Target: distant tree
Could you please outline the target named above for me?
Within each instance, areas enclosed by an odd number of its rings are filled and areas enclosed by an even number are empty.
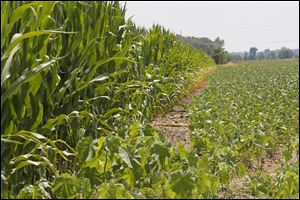
[[[257,59],[260,60],[261,60],[265,59],[264,53],[262,52],[258,52],[257,55]]]
[[[270,59],[276,59],[277,58],[276,53],[276,51],[270,51],[269,58]]]
[[[292,50],[285,47],[282,47],[278,52],[278,57],[279,59],[283,59],[292,58],[293,57],[293,53]]]
[[[227,51],[225,51],[223,47],[225,43],[223,39],[222,41],[219,37],[217,37],[214,42],[213,44],[214,48],[214,53],[213,57],[216,63],[221,64],[227,63],[229,60],[230,59],[229,54]]]
[[[270,56],[270,51],[271,53],[270,49],[265,49],[263,52],[265,59],[271,59]]]
[[[214,59],[217,64],[221,64],[227,62],[229,58],[229,54],[224,49],[224,40],[223,40],[218,37],[213,41],[206,37],[199,38],[195,37],[186,37],[179,35],[177,35],[175,36],[184,42],[185,42],[189,44],[195,48],[199,49],[205,52],[209,55],[214,58]]]
[[[242,61],[243,57],[239,54],[231,54],[230,57],[231,60],[238,61]]]
[[[199,38],[193,37],[186,37],[179,35],[177,35],[175,36],[184,42],[189,44],[195,48],[199,49],[204,51],[211,56],[213,56],[214,52],[214,41],[213,41],[206,37]]]
[[[283,47],[280,49],[275,50],[265,49],[261,52],[257,51],[256,51],[255,55],[255,59],[261,60],[264,59],[276,59],[295,58],[299,58],[299,49],[290,49]],[[230,55],[230,59],[237,61],[242,60],[246,60],[253,59],[253,54],[251,55],[249,55],[250,50],[249,52],[231,52]]]
[[[216,48],[215,50],[214,48],[214,53],[213,57],[216,63],[219,64],[223,64],[227,62],[228,62],[229,58],[229,54],[221,49],[222,48]]]
[[[293,52],[293,58],[299,58],[299,49],[294,49],[292,50]]]
[[[195,43],[191,45],[194,46],[194,47],[202,50],[206,52],[211,56],[215,55],[214,54],[214,46],[215,46],[213,42],[213,41],[206,37],[202,37],[204,38],[199,38],[197,39],[195,38],[193,43]]]
[[[214,44],[213,42],[214,48],[220,49],[218,48],[223,48],[224,44],[225,44],[224,40],[223,40],[218,37],[217,37],[214,42]]]
[[[249,59],[251,60],[255,60],[256,58],[256,53],[258,49],[255,47],[251,47],[249,51]]]
[[[243,60],[248,60],[248,52],[245,52],[244,55]]]

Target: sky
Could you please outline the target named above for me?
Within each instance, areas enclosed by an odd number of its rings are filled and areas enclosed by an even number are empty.
[[[258,52],[268,48],[272,50],[281,48],[283,46],[294,49],[299,47],[299,1],[283,1],[255,1],[249,2],[227,1],[228,2],[216,1],[128,1],[126,6],[127,10],[126,18],[132,17],[133,21],[140,26],[150,27],[155,23],[161,24],[172,32],[180,34],[184,36],[207,37],[214,40],[218,36],[225,41],[225,49],[230,52],[247,51],[253,46],[258,48]]]

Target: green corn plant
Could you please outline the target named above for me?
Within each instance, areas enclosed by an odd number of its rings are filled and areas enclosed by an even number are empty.
[[[104,197],[95,189],[107,190],[110,195],[105,197],[148,197],[160,184],[165,185],[168,192],[161,191],[161,196],[174,197],[178,192],[178,197],[187,197],[192,195],[191,188],[197,188],[193,185],[186,191],[179,190],[178,180],[185,178],[186,173],[179,172],[175,177],[170,175],[164,178],[163,173],[170,174],[175,170],[171,167],[178,164],[171,162],[167,156],[176,157],[180,152],[173,153],[169,146],[148,123],[152,119],[152,114],[168,107],[172,102],[192,80],[190,72],[204,70],[214,65],[212,58],[175,39],[174,35],[159,25],[155,25],[149,30],[138,27],[130,20],[125,19],[126,6],[121,6],[119,2],[77,2],[65,1],[43,2],[14,2],[2,1],[1,6],[1,188],[1,198],[73,198]],[[188,180],[196,176],[196,172],[187,173]],[[174,184],[169,185],[168,180],[174,180]]]

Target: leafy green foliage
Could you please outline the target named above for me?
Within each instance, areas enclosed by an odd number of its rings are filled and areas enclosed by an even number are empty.
[[[40,187],[41,186],[37,186],[27,185],[29,186],[25,186],[20,192],[17,197],[20,199],[51,199],[51,198],[50,194],[45,191],[44,188]]]
[[[173,148],[149,123],[154,115],[165,110],[172,105],[195,80],[213,67],[215,63],[211,57],[177,40],[175,36],[161,26],[155,25],[149,30],[136,27],[132,21],[125,19],[125,7],[120,6],[119,2],[86,2],[82,1],[28,2],[14,2],[2,1],[1,6],[1,190],[1,197],[6,198],[217,198],[220,187],[229,183],[231,175],[237,173],[240,177],[248,173],[242,158],[262,157],[275,149],[278,144],[291,144],[284,152],[286,159],[291,160],[290,154],[299,146],[295,141],[297,98],[298,89],[295,63],[287,63],[285,67],[277,66],[278,72],[270,67],[249,69],[244,67],[237,71],[220,69],[202,98],[197,101],[192,117],[193,139],[193,149],[186,149],[182,143]],[[275,196],[292,196],[297,194],[296,185],[297,170],[287,168],[280,184],[280,189]],[[256,112],[249,112],[252,105]]]
[[[187,171],[183,172],[181,171],[177,171],[172,174],[171,175],[171,186],[172,190],[178,194],[177,198],[191,198],[192,196],[192,192],[194,186],[195,188],[194,180],[195,182],[195,178],[194,178],[192,173],[190,173]]]
[[[134,197],[126,190],[125,186],[119,183],[115,184],[104,184],[100,186],[99,190],[99,194],[98,198],[101,199],[131,199]]]
[[[176,35],[177,38],[191,45],[195,48],[199,49],[205,52],[212,57],[217,64],[223,64],[228,62],[229,60],[229,54],[224,48],[224,44],[225,44],[224,40],[223,40],[218,37],[213,41],[206,37],[196,38],[198,37],[191,37],[189,36],[185,37],[181,35]]]
[[[192,141],[194,150],[203,156],[208,158],[208,165],[211,173],[215,175],[223,186],[228,188],[231,178],[236,176],[243,177],[253,174],[254,169],[256,174],[251,177],[252,192],[254,196],[274,198],[293,198],[299,195],[298,187],[299,183],[299,164],[286,164],[300,154],[292,156],[299,148],[299,127],[298,123],[299,119],[299,63],[295,60],[289,60],[287,61],[272,61],[244,63],[238,67],[219,67],[216,72],[211,78],[208,86],[205,90],[195,101],[193,105],[191,117]],[[260,163],[266,158],[270,157],[279,151],[282,154],[281,167],[278,167],[276,176],[267,174],[263,170]],[[258,162],[259,166],[255,166]]]
[[[161,26],[155,25],[149,30],[137,27],[131,20],[125,20],[125,8],[118,2],[76,2],[66,1],[44,2],[1,2],[1,164],[1,198],[50,198],[78,198],[106,198],[175,197],[176,193],[171,188],[179,187],[168,182],[173,171],[179,170],[181,164],[180,153],[173,150],[149,123],[154,115],[170,107],[196,77],[211,69],[215,63],[211,57],[176,39],[174,35]],[[180,196],[191,196],[191,188],[187,193],[176,189]],[[42,179],[48,182],[46,189],[39,189]],[[188,161],[185,157],[184,169],[188,168]],[[198,166],[194,158],[193,165]]]
[[[264,173],[254,176],[251,177],[251,187],[253,195],[257,196],[261,196],[266,195],[271,198],[298,198],[299,196],[299,163],[294,163],[290,165],[283,165],[282,167],[278,168],[276,174],[271,174],[271,175]]]
[[[88,160],[92,158],[95,150],[95,142],[93,142],[91,137],[85,137],[87,138],[82,138],[78,143],[77,147],[77,151],[79,155],[81,161],[83,162]]]
[[[79,199],[91,197],[90,196],[91,191],[92,191],[90,182],[88,178],[78,178],[72,175],[65,173],[55,178],[53,185],[52,190],[56,197],[64,199],[69,198],[81,198]]]

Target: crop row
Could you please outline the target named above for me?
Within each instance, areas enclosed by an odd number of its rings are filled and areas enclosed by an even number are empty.
[[[133,22],[125,19],[126,9],[117,2],[51,1],[40,2],[8,1],[1,1],[1,198],[145,198],[153,196],[158,197],[185,197],[191,190],[181,189],[181,180],[186,176],[181,169],[181,158],[148,123],[151,119],[152,115],[167,108],[193,80],[195,76],[201,74],[214,65],[214,61],[207,55],[177,40],[174,35],[157,24],[149,30],[135,26]]]
[[[193,147],[202,157],[207,159],[210,173],[216,175],[224,187],[230,190],[238,189],[229,186],[234,177],[247,178],[251,179],[251,184],[247,185],[249,194],[256,196],[261,194],[265,198],[291,198],[299,196],[299,159],[298,150],[299,146],[299,62],[294,60],[287,61],[269,61],[244,63],[239,67],[224,67],[218,68],[217,73],[209,80],[209,85],[197,99],[192,108],[192,137]],[[278,153],[280,162],[277,166],[277,172],[273,174],[267,172],[263,164],[269,158],[274,158]]]

